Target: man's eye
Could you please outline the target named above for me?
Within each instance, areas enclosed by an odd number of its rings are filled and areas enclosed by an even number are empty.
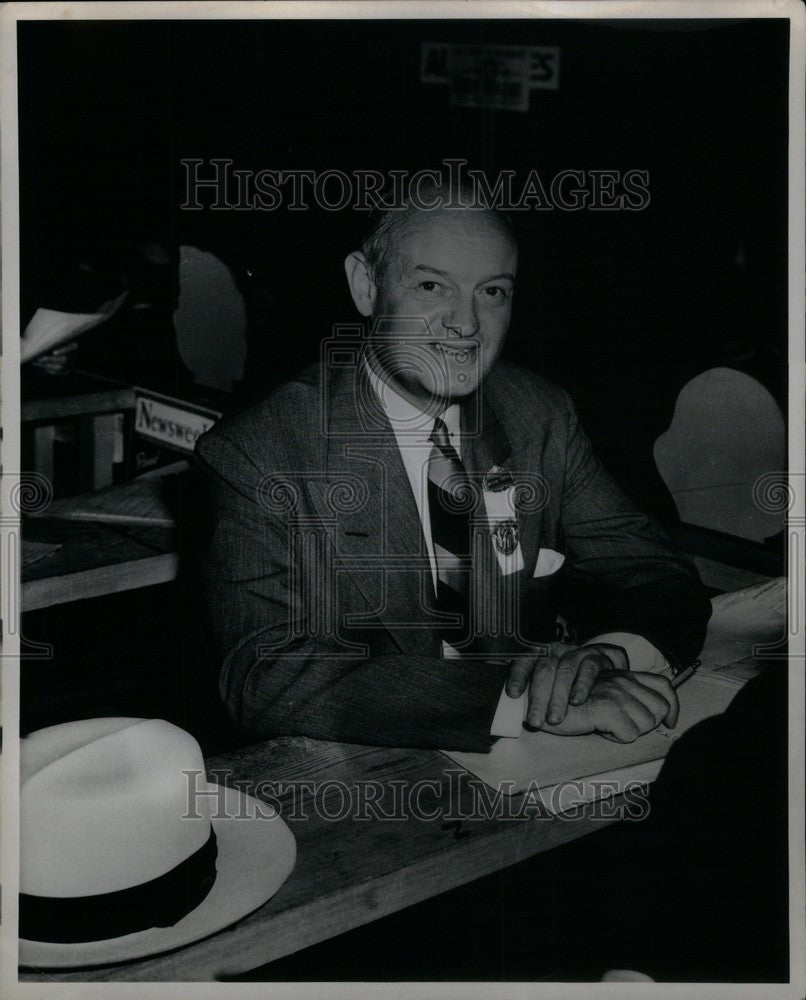
[[[437,291],[443,287],[440,284],[432,280],[427,280],[419,283],[417,287],[421,290],[427,292],[433,292]]]
[[[488,286],[483,291],[485,296],[494,301],[498,302],[502,302],[506,300],[509,294],[508,289],[500,286]]]

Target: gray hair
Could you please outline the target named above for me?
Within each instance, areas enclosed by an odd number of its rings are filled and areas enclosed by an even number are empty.
[[[370,224],[363,241],[361,249],[373,280],[377,283],[384,277],[393,255],[395,236],[411,222],[412,213],[432,211],[415,204],[411,192],[407,192],[400,203],[394,207],[377,211],[370,216]],[[510,218],[504,211],[478,203],[476,188],[464,178],[458,187],[451,187],[448,183],[431,180],[418,191],[419,197],[426,197],[431,201],[438,197],[445,211],[470,211],[483,212],[497,222],[516,247],[518,241]],[[457,193],[466,199],[457,205],[452,200]]]

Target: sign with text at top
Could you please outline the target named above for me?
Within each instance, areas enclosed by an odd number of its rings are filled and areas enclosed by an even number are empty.
[[[558,90],[560,52],[559,47],[547,46],[487,45],[456,44],[440,42],[423,42],[421,48],[421,83],[448,84],[450,105],[458,107],[478,107],[528,112],[530,91],[537,89]]]
[[[140,435],[165,447],[187,454],[192,454],[198,437],[213,426],[222,414],[212,410],[145,390],[135,388],[135,413],[134,430]]]

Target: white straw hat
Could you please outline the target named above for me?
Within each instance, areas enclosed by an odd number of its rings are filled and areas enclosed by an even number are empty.
[[[272,807],[240,792],[207,782],[200,746],[188,733],[162,720],[107,718],[69,723],[37,731],[21,741],[20,854],[20,963],[28,967],[64,968],[113,963],[149,956],[186,945],[224,928],[258,908],[278,890],[293,869],[297,849],[292,832]]]

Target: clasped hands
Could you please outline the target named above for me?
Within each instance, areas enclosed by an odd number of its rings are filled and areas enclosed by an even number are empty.
[[[671,728],[677,724],[679,704],[676,692],[667,678],[653,673],[630,671],[626,652],[622,647],[605,643],[580,646],[551,642],[546,653],[525,654],[511,660],[506,692],[513,699],[528,691],[528,708],[524,721],[525,727],[562,735],[576,735],[595,732],[616,742],[631,742],[663,723]]]

